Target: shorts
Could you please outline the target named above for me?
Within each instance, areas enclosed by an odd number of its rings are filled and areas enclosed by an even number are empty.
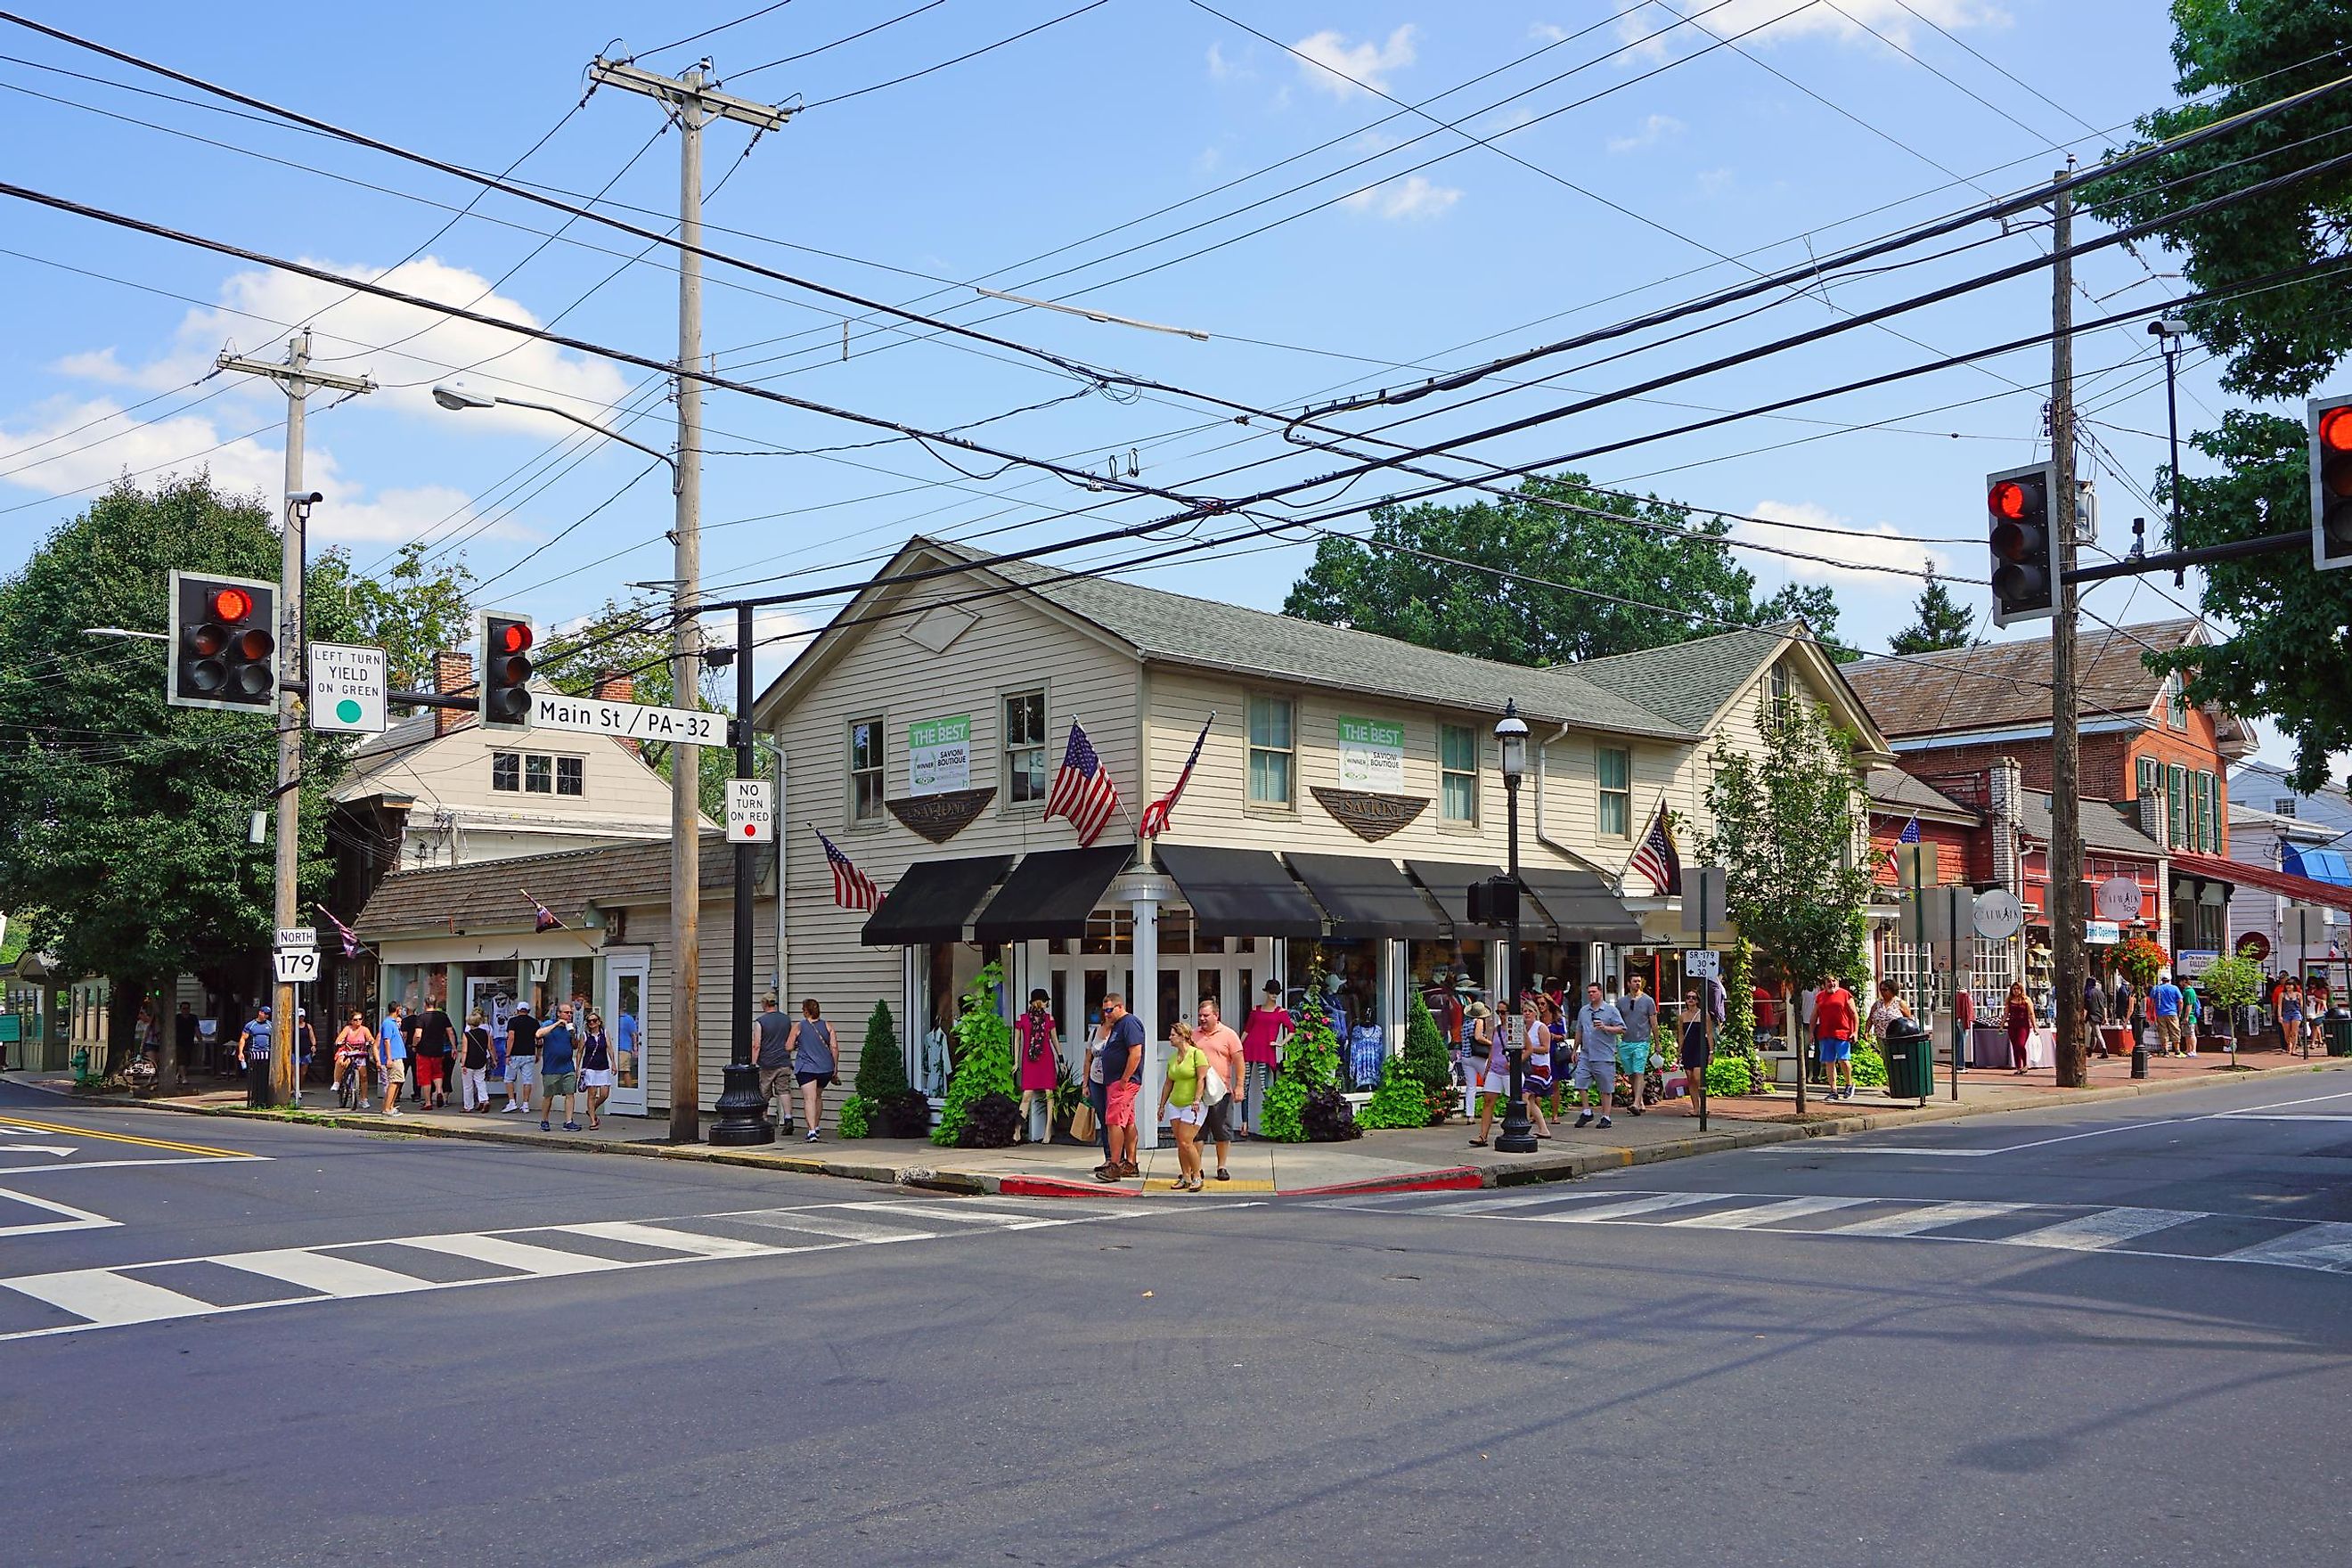
[[[1168,1112],[1169,1121],[1173,1124],[1178,1123],[1195,1126],[1201,1125],[1206,1113],[1206,1107],[1202,1105],[1171,1107]]]
[[[1547,1068],[1540,1070],[1529,1069],[1523,1071],[1522,1081],[1525,1093],[1539,1097],[1550,1093],[1554,1086],[1550,1071]]]
[[[1484,1072],[1471,1083],[1471,1091],[1477,1094],[1507,1095],[1509,1086],[1507,1072]]]
[[[830,1072],[795,1071],[794,1080],[797,1085],[804,1087],[813,1083],[829,1089],[835,1081],[835,1076]]]
[[[407,1074],[407,1060],[404,1058],[391,1058],[384,1066],[383,1076],[386,1085],[398,1085],[405,1082]]]
[[[442,1058],[430,1056],[421,1056],[415,1058],[415,1080],[420,1087],[428,1088],[438,1085],[443,1079]]]
[[[760,1089],[763,1101],[776,1100],[782,1091],[782,1086],[793,1070],[788,1067],[758,1068]]]
[[[2179,1047],[2182,1037],[2182,1020],[2179,1015],[2159,1015],[2155,1021],[2159,1045],[2165,1049],[2174,1049]]]
[[[538,1063],[536,1056],[509,1056],[506,1065],[505,1081],[511,1086],[527,1086],[536,1079]]]
[[[1616,1050],[1621,1070],[1628,1075],[1640,1076],[1647,1073],[1652,1053],[1652,1042],[1646,1041],[1621,1040]]]
[[[1133,1127],[1136,1123],[1136,1103],[1141,1085],[1134,1081],[1120,1081],[1107,1085],[1104,1121],[1108,1127]]]
[[[1824,1063],[1849,1061],[1852,1055],[1853,1044],[1850,1038],[1832,1036],[1821,1039],[1817,1046],[1818,1059]]]
[[[1231,1094],[1217,1097],[1206,1104],[1204,1117],[1202,1123],[1204,1136],[1215,1142],[1230,1142],[1234,1100]]]
[[[584,1089],[611,1089],[616,1086],[617,1075],[615,1070],[609,1069],[583,1069],[579,1075],[581,1086]]]
[[[1580,1052],[1571,1078],[1572,1086],[1580,1097],[1586,1090],[1598,1089],[1604,1111],[1614,1090],[1618,1069],[1617,1056],[1605,1048],[1595,1048]]]
[[[576,1072],[568,1070],[545,1075],[542,1085],[544,1094],[551,1099],[560,1096],[569,1096],[575,1092],[579,1084],[579,1076]]]

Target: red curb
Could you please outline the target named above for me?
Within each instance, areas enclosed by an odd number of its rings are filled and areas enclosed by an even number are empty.
[[[1280,1194],[1288,1196],[1353,1194],[1473,1190],[1484,1188],[1483,1173],[1476,1168],[1465,1166],[1412,1173],[1401,1177],[1366,1179],[1290,1189]]]
[[[1026,1175],[1008,1175],[998,1179],[997,1192],[1004,1195],[1054,1198],[1096,1196],[1120,1192],[1118,1185],[1111,1184],[1077,1184],[1055,1178]]]

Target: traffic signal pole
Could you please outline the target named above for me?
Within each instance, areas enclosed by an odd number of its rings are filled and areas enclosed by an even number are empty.
[[[2084,867],[2079,783],[2080,756],[2076,658],[2076,589],[2069,575],[2074,568],[2076,510],[2072,347],[2072,169],[2063,167],[2055,174],[2053,240],[2053,362],[2050,424],[2055,493],[2051,499],[2055,573],[2053,638],[2053,757],[2048,901],[2053,940],[2056,1081],[2060,1087],[2083,1087],[2087,1081],[2087,1044],[2084,1037],[2083,988],[2084,957]]]
[[[273,884],[273,924],[282,931],[300,924],[298,883],[299,858],[299,788],[304,719],[301,696],[308,689],[303,588],[307,564],[306,535],[310,509],[317,497],[303,490],[306,398],[312,389],[324,387],[356,394],[375,389],[368,379],[313,370],[310,364],[310,336],[307,328],[289,341],[286,362],[279,365],[221,354],[216,367],[267,376],[281,383],[289,398],[285,447],[278,650],[281,675],[275,710],[277,739],[276,826]],[[272,994],[271,1100],[281,1105],[296,1096],[299,1058],[298,1005],[292,983],[275,983]]]

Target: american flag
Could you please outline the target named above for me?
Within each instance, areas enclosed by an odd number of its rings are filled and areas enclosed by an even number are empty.
[[[338,933],[341,945],[342,954],[346,959],[356,958],[364,949],[354,931],[336,917],[324,905],[314,905],[314,909]]]
[[[870,912],[880,900],[876,886],[822,831],[812,825],[824,850],[833,877],[835,900],[837,907]]]
[[[1662,800],[1654,822],[1632,858],[1630,868],[1642,873],[1661,895],[1679,892],[1681,882],[1681,862],[1673,832],[1670,813]]]
[[[1059,815],[1071,822],[1082,847],[1090,847],[1119,808],[1119,795],[1106,768],[1091,745],[1081,725],[1074,721],[1065,755],[1043,816],[1048,819]]]
[[[519,889],[534,910],[534,932],[542,933],[551,931],[566,929],[559,918],[545,905],[537,900],[524,889]]]
[[[1213,710],[1204,724],[1177,780],[1165,795],[1149,805],[1142,813],[1137,830],[1138,838],[1154,839],[1167,828],[1171,813],[1199,761],[1215,715]]]
[[[1887,852],[1887,860],[1889,867],[1899,870],[1900,862],[1899,847],[1903,845],[1916,845],[1922,841],[1919,822],[1915,814],[1907,822],[1897,837],[1895,843]]]

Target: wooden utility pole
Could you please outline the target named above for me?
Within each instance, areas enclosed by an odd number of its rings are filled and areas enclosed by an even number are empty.
[[[2053,360],[2050,423],[2055,495],[2053,507],[2056,578],[2053,631],[2053,758],[2048,900],[2053,941],[2056,1082],[2062,1087],[2083,1087],[2087,1081],[2087,1043],[2084,1033],[2083,984],[2084,972],[2084,848],[2081,831],[2076,641],[2076,589],[2071,579],[2076,554],[2075,456],[2072,389],[2072,296],[2070,167],[2056,171],[2053,233]]]

